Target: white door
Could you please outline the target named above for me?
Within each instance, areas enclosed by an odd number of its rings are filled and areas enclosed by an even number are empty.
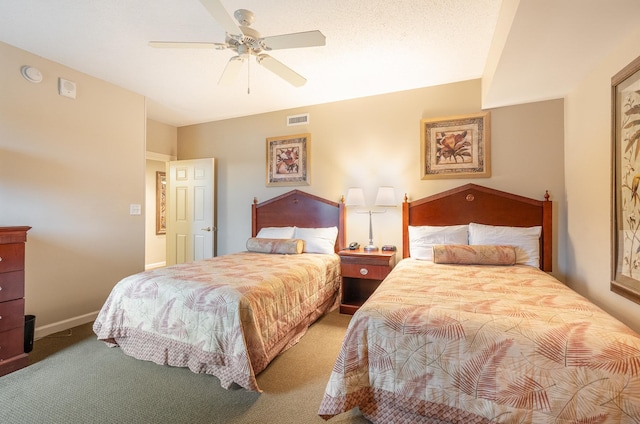
[[[167,162],[167,190],[166,231],[167,253],[166,264],[170,265],[213,257],[215,253],[215,245],[216,233],[214,225],[215,221],[215,167],[213,158],[175,161]]]

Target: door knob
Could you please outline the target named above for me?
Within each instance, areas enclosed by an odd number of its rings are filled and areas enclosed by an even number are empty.
[[[202,228],[201,230],[206,231],[212,231],[212,228],[210,227],[204,227],[206,228]]]

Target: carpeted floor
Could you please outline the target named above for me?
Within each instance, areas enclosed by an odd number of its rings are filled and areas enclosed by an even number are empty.
[[[64,423],[272,423],[323,423],[317,412],[328,379],[350,317],[334,311],[316,322],[297,345],[275,359],[257,378],[263,394],[248,392],[243,389],[231,390],[222,389],[217,378],[207,375],[195,374],[187,369],[162,366],[128,357],[117,348],[110,348],[95,339],[90,325],[75,327],[70,334],[63,332],[36,341],[30,357],[30,366],[0,378],[0,422],[13,424]],[[356,409],[332,419],[328,423],[368,423]]]

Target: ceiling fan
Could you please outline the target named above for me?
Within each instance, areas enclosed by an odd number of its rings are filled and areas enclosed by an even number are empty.
[[[233,20],[219,0],[200,0],[211,15],[226,31],[225,43],[205,42],[187,42],[153,41],[149,42],[150,46],[158,48],[213,48],[219,50],[230,49],[237,54],[230,58],[217,84],[228,84],[235,80],[245,59],[249,59],[253,55],[258,63],[294,86],[299,87],[305,84],[307,80],[296,72],[271,56],[263,52],[282,49],[321,46],[325,46],[325,36],[318,30],[263,37],[251,25],[254,21],[254,15],[250,10],[240,9],[235,11],[234,16],[238,23]]]

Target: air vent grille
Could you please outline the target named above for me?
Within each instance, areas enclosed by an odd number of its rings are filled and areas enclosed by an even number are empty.
[[[309,123],[309,119],[310,119],[308,112],[307,114],[303,114],[288,116],[287,119],[287,126],[305,125]]]

